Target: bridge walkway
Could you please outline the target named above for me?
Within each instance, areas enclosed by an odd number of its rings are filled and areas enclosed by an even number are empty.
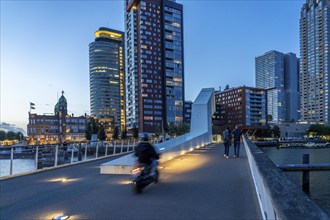
[[[233,159],[233,146],[230,150],[231,157],[227,160],[223,156],[223,144],[212,144],[191,152],[160,165],[161,176],[159,184],[152,185],[146,188],[142,194],[138,195],[133,194],[129,175],[101,175],[99,166],[103,163],[112,159],[108,158],[81,164],[23,176],[0,181],[0,219],[51,219],[56,215],[62,213],[70,215],[70,219],[236,219],[262,219],[252,178],[243,145],[241,147],[241,158]],[[65,182],[59,181],[64,177],[69,179]]]

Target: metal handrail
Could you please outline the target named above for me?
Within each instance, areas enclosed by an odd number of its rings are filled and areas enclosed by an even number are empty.
[[[10,159],[9,176],[13,175],[14,165],[14,160],[18,158],[27,158],[35,160],[35,169],[29,172],[34,172],[41,169],[45,167],[56,167],[63,164],[71,164],[75,163],[79,161],[87,161],[93,159],[99,158],[103,158],[109,156],[122,154],[134,151],[135,145],[135,139],[133,142],[128,140],[121,140],[119,144],[116,143],[119,141],[113,142],[106,142],[88,143],[84,142],[76,143],[59,144],[53,145],[33,145],[11,146],[4,146],[0,147],[0,159]],[[82,156],[84,153],[84,157]]]

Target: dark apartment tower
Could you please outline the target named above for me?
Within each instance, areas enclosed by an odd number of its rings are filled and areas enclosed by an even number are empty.
[[[126,0],[125,28],[126,32],[126,106],[127,129],[131,129],[135,127],[139,129],[139,132],[154,132],[157,127],[164,125],[165,127],[170,123],[182,123],[184,116],[184,85],[183,40],[183,10],[182,5],[174,1],[162,0]]]
[[[91,116],[95,116],[99,118],[107,118],[114,117],[114,125],[120,129],[126,127],[125,118],[125,107],[124,82],[125,78],[124,73],[124,32],[102,27],[97,31],[95,33],[95,41],[89,44],[90,83],[90,92],[91,112]]]

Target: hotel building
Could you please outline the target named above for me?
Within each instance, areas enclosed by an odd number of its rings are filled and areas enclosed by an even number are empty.
[[[27,126],[28,144],[49,144],[69,142],[78,142],[85,141],[85,132],[86,126],[90,121],[91,117],[86,115],[77,117],[73,115],[69,115],[67,109],[67,101],[62,92],[62,94],[54,108],[54,114],[49,114],[37,115],[39,114],[29,112],[29,122]]]
[[[91,116],[94,116],[98,118],[107,118],[114,117],[114,124],[120,130],[126,126],[125,117],[125,104],[124,83],[125,77],[124,70],[124,42],[125,40],[123,32],[107,28],[101,27],[99,30],[95,32],[95,41],[89,44],[89,64],[90,72],[89,70],[90,82],[90,96]]]
[[[127,128],[130,129],[134,127],[138,128],[140,132],[154,132],[156,127],[170,123],[182,123],[184,119],[184,75],[183,42],[183,6],[174,1],[164,0],[126,0],[125,3],[126,59],[126,108]]]
[[[330,123],[330,0],[307,0],[305,4],[302,6],[300,20],[300,78],[301,120],[305,122],[320,123]]]

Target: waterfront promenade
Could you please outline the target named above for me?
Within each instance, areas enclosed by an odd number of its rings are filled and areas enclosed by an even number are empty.
[[[118,156],[47,171],[0,181],[0,219],[51,219],[57,214],[63,213],[69,215],[71,219],[236,219],[262,219],[250,170],[243,146],[241,146],[241,157],[237,159],[232,157],[233,151],[229,159],[223,158],[223,144],[211,144],[169,161],[160,165],[160,180],[159,184],[148,186],[140,196],[133,194],[130,175],[100,175],[100,164],[119,157]],[[59,181],[63,178],[69,178],[66,182]]]

